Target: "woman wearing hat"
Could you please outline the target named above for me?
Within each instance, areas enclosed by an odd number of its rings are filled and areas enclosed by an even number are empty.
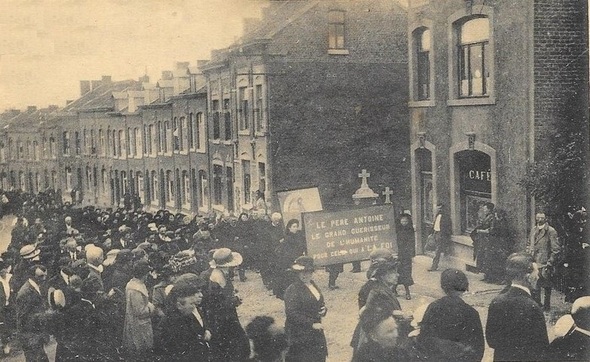
[[[275,282],[273,287],[273,291],[276,297],[282,299],[286,289],[290,285],[296,280],[289,269],[296,258],[303,255],[306,252],[305,237],[299,228],[299,220],[295,219],[291,219],[286,226],[285,237],[276,249],[275,251],[276,259]]]
[[[233,269],[242,263],[242,255],[227,248],[219,248],[212,254],[211,269],[204,274],[208,281],[208,286],[203,299],[203,308],[207,314],[205,320],[209,321],[212,337],[210,342],[211,348],[211,360],[220,362],[231,361],[244,361],[250,354],[250,348],[248,339],[245,332],[240,323],[236,308],[242,303],[234,288],[229,276]]]
[[[389,249],[379,249],[371,252],[371,265],[367,272],[368,281],[363,286],[360,290],[358,300],[361,313],[366,304],[373,300],[379,300],[390,309],[394,311],[401,311],[401,306],[398,300],[394,289],[398,282],[397,259]],[[357,351],[367,340],[366,336],[359,323],[353,334],[351,345],[354,355]]]
[[[291,269],[297,274],[297,281],[290,285],[287,289],[284,296],[286,315],[285,327],[289,343],[286,361],[325,361],[328,353],[326,340],[321,320],[327,313],[322,293],[312,279],[315,268],[313,258],[306,256],[301,256],[296,259]]]

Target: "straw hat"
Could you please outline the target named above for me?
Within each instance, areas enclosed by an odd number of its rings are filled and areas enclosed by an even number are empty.
[[[214,251],[212,258],[213,258],[212,263],[212,267],[223,268],[221,267],[226,267],[226,268],[239,266],[243,260],[242,255],[236,252],[232,252],[229,248],[221,248]]]
[[[30,244],[23,246],[20,250],[20,256],[24,259],[30,259],[34,258],[40,254],[40,250],[36,248],[34,244]]]

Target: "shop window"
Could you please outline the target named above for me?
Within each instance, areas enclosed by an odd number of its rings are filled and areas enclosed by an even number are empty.
[[[490,156],[485,153],[474,150],[468,150],[457,153],[455,156],[459,170],[460,194],[461,231],[468,233],[472,231],[478,223],[479,218],[478,215],[481,205],[487,202],[491,202],[492,197],[491,192],[491,185],[492,177]]]

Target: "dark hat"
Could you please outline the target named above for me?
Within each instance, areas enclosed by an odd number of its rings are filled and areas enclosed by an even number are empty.
[[[392,270],[397,271],[398,262],[396,258],[392,260],[389,260],[376,262],[371,264],[367,272],[367,278],[370,279],[378,277],[383,275]]]
[[[308,256],[299,256],[295,261],[291,268],[293,270],[298,272],[301,271],[313,271],[315,270],[313,258]]]
[[[184,273],[174,280],[174,288],[178,288],[189,287],[193,288],[197,290],[201,290],[206,286],[206,281],[201,277],[193,273]]]
[[[143,260],[139,260],[134,264],[133,269],[133,274],[135,277],[139,277],[145,275],[151,271],[152,269],[148,262],[147,261],[142,259]]]
[[[590,330],[590,296],[584,296],[576,299],[572,305],[571,311],[572,317],[574,321],[576,326],[582,329],[586,330]]]

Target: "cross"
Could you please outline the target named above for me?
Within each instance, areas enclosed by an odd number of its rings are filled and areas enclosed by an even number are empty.
[[[392,203],[390,198],[393,193],[393,192],[388,186],[387,188],[386,186],[385,191],[383,191],[383,195],[385,196],[385,204],[390,204]]]
[[[366,169],[362,169],[362,172],[359,174],[358,175],[359,178],[362,178],[362,181],[361,188],[368,188],[368,185],[367,180],[370,176],[370,173],[367,172]]]

